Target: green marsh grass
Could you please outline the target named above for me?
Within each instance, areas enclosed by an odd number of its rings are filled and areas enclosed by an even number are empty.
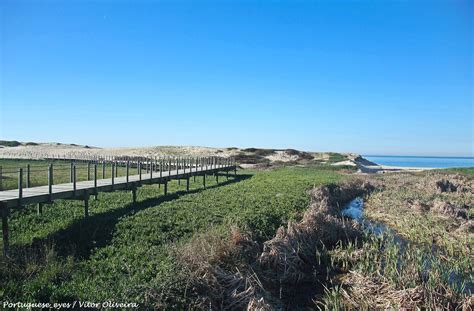
[[[170,182],[168,197],[163,196],[163,189],[155,185],[144,186],[138,190],[138,204],[132,205],[130,192],[101,193],[97,201],[90,201],[89,218],[84,220],[82,201],[58,201],[46,206],[43,215],[38,216],[33,207],[28,206],[21,210],[13,210],[11,218],[11,229],[12,259],[2,262],[0,273],[0,300],[57,301],[87,300],[96,301],[110,300],[139,302],[143,307],[183,308],[187,303],[182,275],[170,250],[175,246],[185,242],[198,233],[212,229],[227,232],[231,226],[236,226],[252,233],[257,240],[263,241],[270,238],[278,228],[290,219],[298,219],[309,204],[308,190],[315,185],[338,182],[342,177],[336,170],[323,167],[289,167],[268,171],[240,171],[236,179],[225,180],[225,176],[220,176],[221,184],[217,186],[213,177],[208,176],[207,189],[203,191],[201,177],[196,178],[196,183],[191,182],[191,192],[186,194],[184,182],[179,187],[177,181]]]

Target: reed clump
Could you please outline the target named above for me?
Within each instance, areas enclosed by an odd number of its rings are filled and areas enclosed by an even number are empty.
[[[338,285],[327,289],[324,298],[317,302],[317,306],[322,309],[332,309],[337,308],[346,310],[375,309],[404,309],[413,310],[418,309],[441,310],[470,310],[474,306],[472,297],[466,289],[465,284],[454,267],[447,265],[437,254],[410,244],[400,244],[391,234],[377,237],[366,235],[359,247],[354,244],[344,246],[340,245],[331,252],[334,269],[340,268],[344,273],[333,281]]]
[[[294,294],[313,296],[316,282],[325,282],[328,264],[327,249],[333,247],[340,241],[349,241],[362,234],[356,225],[337,216],[345,202],[372,189],[370,184],[359,181],[344,184],[319,187],[311,190],[311,203],[300,221],[289,221],[287,227],[280,227],[273,238],[263,243],[257,243],[251,236],[234,227],[228,235],[214,233],[200,235],[176,250],[176,257],[183,270],[187,272],[189,294],[193,302],[191,309],[268,310],[286,309],[290,304],[288,300]],[[302,305],[308,301],[298,301]],[[314,254],[319,254],[317,259]]]

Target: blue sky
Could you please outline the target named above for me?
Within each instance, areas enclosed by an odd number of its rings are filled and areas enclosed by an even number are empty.
[[[474,155],[473,68],[473,6],[471,1],[143,1],[1,1],[0,138],[28,141],[54,141],[102,146],[190,145],[290,148],[318,151],[356,152],[366,154],[444,155]]]

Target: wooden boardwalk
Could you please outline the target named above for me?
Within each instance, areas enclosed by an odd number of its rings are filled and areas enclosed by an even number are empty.
[[[236,166],[233,159],[224,159],[212,157],[195,160],[181,160],[174,163],[161,161],[161,165],[145,164],[148,172],[142,173],[142,163],[138,161],[134,163],[129,161],[126,162],[126,176],[115,177],[113,173],[111,178],[97,179],[98,172],[96,162],[93,167],[93,180],[75,182],[75,167],[71,174],[72,182],[55,185],[53,181],[53,166],[49,165],[48,178],[48,185],[28,188],[22,187],[22,170],[19,171],[19,188],[12,190],[0,191],[0,209],[2,220],[2,227],[4,254],[7,255],[9,246],[8,218],[10,214],[10,209],[30,204],[37,204],[38,214],[42,214],[42,204],[49,203],[59,199],[84,200],[84,216],[88,216],[89,196],[97,196],[101,192],[108,192],[120,190],[127,190],[132,192],[132,201],[136,203],[136,191],[138,187],[148,184],[163,184],[165,196],[167,192],[167,185],[170,180],[186,180],[186,190],[189,190],[190,177],[197,176],[215,175],[217,180],[219,172],[236,172]],[[138,167],[138,174],[130,175],[128,169],[133,166]],[[203,186],[205,187],[205,178],[203,178]]]

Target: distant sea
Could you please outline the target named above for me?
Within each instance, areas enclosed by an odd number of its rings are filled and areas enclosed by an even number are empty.
[[[389,156],[367,155],[363,155],[364,158],[370,161],[380,165],[407,167],[439,168],[445,168],[468,167],[474,167],[474,157],[440,157],[418,156]]]

